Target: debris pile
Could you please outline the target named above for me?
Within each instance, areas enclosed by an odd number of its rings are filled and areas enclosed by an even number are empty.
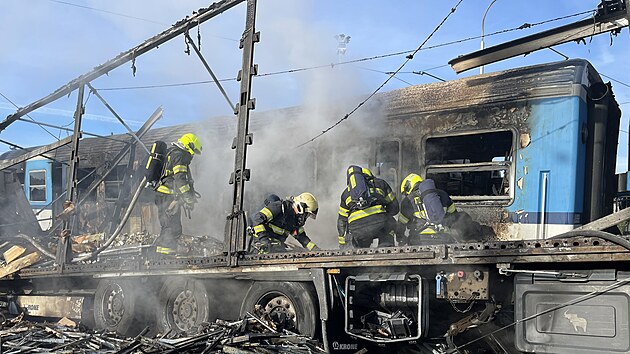
[[[122,338],[114,333],[101,331],[82,330],[74,321],[64,318],[56,323],[37,323],[25,320],[22,315],[13,319],[4,321],[0,330],[0,352],[5,354],[12,353],[38,352],[57,353],[114,353],[121,354],[144,353],[231,353],[236,354],[259,353],[324,353],[315,340],[286,331],[278,332],[252,315],[243,320],[232,322],[218,320],[214,323],[207,323],[200,326],[194,334],[170,336],[169,333],[153,338],[146,336],[147,328],[134,338]]]

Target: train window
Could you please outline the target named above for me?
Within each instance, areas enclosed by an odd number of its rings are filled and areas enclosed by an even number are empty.
[[[29,202],[47,202],[46,187],[46,170],[34,170],[29,172]]]
[[[426,177],[435,180],[437,187],[448,192],[454,200],[476,202],[494,202],[506,205],[511,200],[513,179],[511,178],[512,156],[514,140],[513,131],[483,132],[482,133],[430,138],[426,140],[425,155]]]
[[[395,190],[400,183],[398,173],[400,169],[400,141],[386,141],[377,144],[375,166],[373,173],[378,177],[384,180]]]
[[[114,201],[119,198],[120,190],[126,169],[126,166],[122,165],[119,165],[105,177],[104,184],[104,192],[106,201]]]

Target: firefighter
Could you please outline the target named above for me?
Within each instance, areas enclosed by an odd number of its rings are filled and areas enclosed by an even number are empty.
[[[401,193],[404,197],[401,202],[400,213],[398,218],[397,237],[399,245],[416,245],[449,242],[451,238],[447,232],[447,227],[451,225],[457,212],[456,206],[446,192],[436,188],[433,180],[424,178],[411,172],[401,183]],[[404,236],[407,229],[409,230],[409,237]]]
[[[188,132],[171,145],[168,151],[163,171],[157,191],[155,201],[157,206],[161,228],[160,234],[156,242],[156,253],[166,255],[175,255],[177,248],[177,241],[182,233],[181,211],[182,207],[189,217],[198,196],[193,187],[193,181],[190,169],[190,164],[195,154],[200,155],[202,151],[202,146],[198,136]]]
[[[341,249],[354,247],[369,248],[374,239],[378,239],[378,247],[384,247],[394,246],[394,231],[396,226],[394,216],[398,214],[399,206],[395,195],[387,182],[379,178],[374,177],[371,170],[353,165],[347,169],[347,186],[342,193],[337,224],[339,245]]]
[[[304,227],[305,223],[308,218],[316,219],[318,211],[318,202],[314,195],[308,192],[304,192],[297,196],[283,200],[274,195],[273,198],[268,197],[265,201],[266,206],[261,209],[253,218],[251,229],[254,247],[261,254],[267,253],[284,252],[288,250],[287,246],[285,242],[289,235],[292,235],[302,246],[310,251],[314,251],[321,250],[311,240],[306,234]]]

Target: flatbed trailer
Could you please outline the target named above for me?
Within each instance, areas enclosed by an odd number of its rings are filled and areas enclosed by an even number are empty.
[[[371,349],[414,348],[424,341],[439,348],[440,338],[452,330],[451,347],[477,352],[504,347],[513,350],[560,353],[578,350],[591,353],[630,350],[626,318],[618,315],[599,323],[593,319],[601,309],[620,314],[630,311],[630,275],[627,271],[630,252],[618,244],[597,237],[576,236],[538,241],[497,241],[410,247],[377,248],[336,251],[305,252],[242,256],[237,267],[228,267],[226,256],[181,258],[150,261],[136,250],[121,256],[108,256],[89,264],[66,265],[62,275],[56,265],[24,269],[12,279],[0,281],[1,289],[14,309],[25,309],[34,316],[78,316],[89,323],[96,312],[96,326],[131,335],[146,325],[155,326],[161,330],[187,331],[199,323],[220,318],[236,318],[254,310],[256,304],[269,309],[268,315],[279,320],[279,314],[294,315],[287,327],[324,340],[327,350],[343,352],[367,347]],[[408,312],[411,327],[399,333],[378,337],[361,330],[357,314],[364,316],[376,309],[381,311],[398,309]],[[494,308],[492,316],[483,320],[488,326],[459,320],[480,315],[490,303]],[[567,314],[572,314],[589,323],[589,327],[572,329]],[[601,337],[602,330],[610,333],[606,346],[592,344]],[[75,304],[73,313],[62,313],[71,305],[59,306],[59,298]],[[539,310],[541,295],[547,307]],[[126,305],[115,310],[122,298]],[[367,295],[375,299],[356,301]],[[273,304],[282,299],[280,309]],[[541,320],[548,328],[540,328]]]

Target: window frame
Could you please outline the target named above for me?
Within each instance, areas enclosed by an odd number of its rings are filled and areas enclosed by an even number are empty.
[[[43,169],[37,169],[35,170],[29,170],[27,174],[28,180],[28,199],[29,203],[46,203],[48,200],[48,183],[47,170]],[[44,200],[33,200],[31,190],[33,188],[37,188],[39,187],[43,187],[44,193]],[[31,184],[31,173],[43,173],[44,184]]]
[[[431,173],[452,173],[473,172],[496,171],[507,171],[509,177],[507,179],[508,187],[508,191],[507,195],[450,195],[451,199],[456,202],[474,205],[494,205],[509,206],[514,202],[516,183],[516,158],[519,135],[516,129],[510,128],[505,128],[501,129],[488,129],[441,134],[431,134],[424,137],[422,143],[422,148],[421,161],[423,176],[426,176]],[[449,164],[433,164],[431,165],[427,163],[427,143],[429,139],[477,135],[502,132],[510,132],[512,135],[512,140],[510,146],[510,155],[511,157],[509,161],[494,161],[469,163]]]

